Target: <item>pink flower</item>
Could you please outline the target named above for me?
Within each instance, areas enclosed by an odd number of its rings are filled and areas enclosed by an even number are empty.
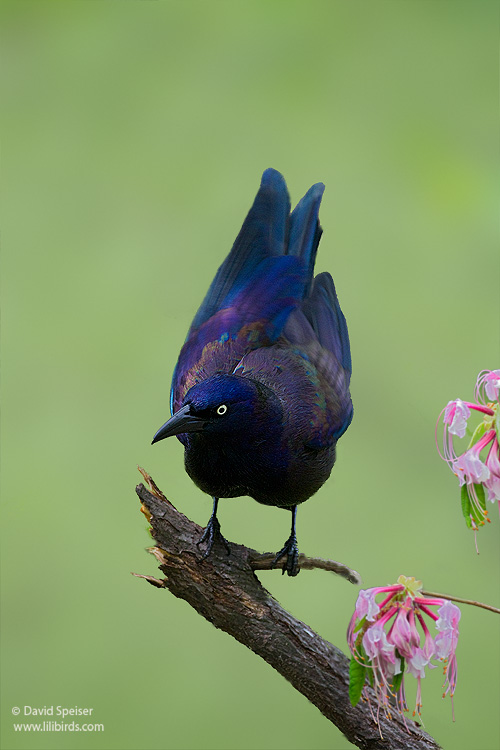
[[[470,416],[470,409],[468,405],[459,399],[454,400],[456,401],[450,401],[445,409],[444,416],[444,423],[449,425],[448,432],[455,435],[461,438],[465,435],[467,425],[467,421]]]
[[[489,478],[484,483],[484,485],[488,491],[488,499],[493,503],[496,499],[500,503],[500,456],[498,439],[496,436],[486,459],[486,465],[490,473]]]
[[[396,585],[369,589],[360,592],[348,630],[347,637],[352,656],[351,664],[350,699],[354,706],[359,700],[367,678],[375,690],[379,706],[390,716],[391,704],[395,703],[399,711],[407,711],[404,686],[404,673],[410,673],[418,680],[415,713],[421,714],[421,681],[425,676],[425,670],[436,667],[432,660],[444,663],[445,692],[453,696],[456,683],[456,660],[455,655],[458,639],[459,608],[447,600],[421,595],[422,583],[414,579],[400,576]],[[425,620],[426,616],[436,625],[437,633],[433,638]],[[376,597],[383,595],[383,599],[377,604]],[[431,608],[439,606],[437,614]]]
[[[438,618],[436,622],[436,627],[440,632],[451,631],[456,631],[461,617],[461,612],[458,606],[454,604],[449,600],[445,600],[438,611]]]
[[[370,659],[382,658],[383,661],[387,661],[393,664],[395,663],[395,658],[394,654],[395,646],[389,643],[382,625],[377,624],[367,629],[363,637],[363,646]]]
[[[444,686],[445,690],[443,697],[449,692],[452,699],[455,690],[457,671],[455,650],[457,646],[459,632],[458,625],[461,615],[460,609],[450,601],[445,601],[438,611],[439,618],[436,622],[436,626],[439,632],[435,639],[438,658],[444,661],[444,666],[445,682]]]
[[[467,482],[469,484],[479,484],[489,479],[490,475],[490,471],[486,464],[480,460],[479,455],[482,447],[479,443],[467,451],[453,462],[452,469],[458,478],[460,486]],[[488,443],[492,438],[488,437]]]
[[[425,677],[425,667],[430,663],[430,658],[426,656],[424,652],[421,648],[417,647],[413,655],[407,659],[408,671],[416,678],[420,679]]]
[[[397,649],[401,656],[407,659],[411,658],[414,653],[416,647],[420,641],[420,636],[415,627],[414,618],[411,627],[409,619],[409,615],[412,610],[407,607],[401,607],[398,611],[390,631],[391,641]]]
[[[440,659],[446,659],[455,652],[458,638],[458,626],[461,616],[461,612],[458,606],[449,601],[445,601],[438,611],[439,616],[436,622],[436,627],[439,632],[434,641],[437,654]]]
[[[491,371],[485,370],[480,373],[477,379],[475,391],[476,400],[481,403],[485,403],[484,392],[489,401],[499,401],[500,381],[500,369]]]
[[[500,468],[499,445],[500,417],[498,399],[500,387],[500,370],[485,370],[480,373],[476,381],[475,392],[476,402],[465,402],[459,399],[449,402],[440,414],[444,413],[443,452],[437,450],[457,477],[462,488],[462,509],[467,525],[475,531],[489,519],[485,500],[498,501],[500,506]],[[483,421],[475,428],[467,449],[459,455],[455,452],[453,437],[464,438],[467,431],[471,410],[479,412],[483,415]],[[479,455],[488,448],[487,456]]]
[[[372,588],[371,590],[362,590],[359,594],[356,606],[356,613],[358,618],[361,618],[365,616],[368,621],[374,621],[376,615],[379,613],[380,609],[378,605],[375,601],[375,594]]]

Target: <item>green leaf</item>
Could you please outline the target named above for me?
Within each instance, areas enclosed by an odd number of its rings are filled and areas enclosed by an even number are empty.
[[[366,672],[366,676],[365,676],[368,681],[369,684],[373,689],[374,685],[374,670],[371,668],[367,668]]]
[[[352,656],[349,667],[349,698],[352,706],[356,706],[360,699],[365,681],[366,671],[366,667],[361,664]]]
[[[476,491],[477,498],[482,509],[484,512],[486,509],[486,497],[484,493],[484,488],[482,484],[474,484]],[[479,510],[475,510],[477,511],[473,514],[475,519],[477,520],[477,523],[484,523],[484,515]]]
[[[477,427],[474,432],[468,446],[468,450],[485,434],[487,427],[485,421],[482,421]]]
[[[366,622],[366,616],[363,616],[354,628],[353,633],[359,632],[364,626]]]
[[[475,487],[477,496],[482,509],[486,511],[486,501],[485,492],[483,484],[476,484]]]
[[[471,513],[471,505],[470,500],[467,489],[467,485],[465,483],[461,489],[461,500],[462,512],[468,527],[472,529],[472,524],[470,515]]]
[[[484,488],[482,484],[474,484],[476,494],[480,507],[484,510],[486,509],[486,505],[485,494]],[[471,514],[476,524],[480,525],[484,524],[484,516],[478,508],[472,503],[470,502]]]
[[[401,672],[394,676],[392,687],[393,692],[396,693],[400,688],[401,684],[403,680],[405,665],[405,660],[401,657]]]
[[[500,442],[500,406],[496,406],[495,421],[495,429],[497,438]]]

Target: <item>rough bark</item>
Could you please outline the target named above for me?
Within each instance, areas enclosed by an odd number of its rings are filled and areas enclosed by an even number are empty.
[[[254,572],[253,566],[262,569],[268,567],[269,555],[263,556],[249,548],[231,542],[231,554],[227,555],[223,546],[215,544],[209,558],[202,560],[204,550],[196,545],[203,529],[178,511],[162,494],[148,475],[142,472],[151,490],[140,484],[136,489],[156,543],[150,551],[157,559],[164,577],[140,576],[159,588],[167,588],[176,596],[185,600],[200,614],[217,627],[228,633],[265,660],[316,706],[356,747],[372,750],[400,750],[407,748],[418,750],[438,750],[437,743],[410,720],[406,719],[406,725],[397,713],[391,721],[381,714],[377,726],[367,701],[361,700],[355,708],[350,705],[348,694],[349,660],[343,653],[285,610],[262,585]],[[307,563],[311,559],[301,557],[301,567],[316,567]],[[370,702],[372,710],[376,712],[376,701],[372,693]],[[356,582],[355,571],[342,573]]]

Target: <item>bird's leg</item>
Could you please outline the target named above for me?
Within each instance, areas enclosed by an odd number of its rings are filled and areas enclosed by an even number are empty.
[[[202,559],[206,559],[209,555],[212,549],[214,542],[217,540],[223,543],[229,556],[230,552],[230,546],[226,539],[221,534],[219,521],[217,517],[218,498],[214,497],[213,500],[213,508],[212,513],[205,529],[201,537],[197,543],[198,546],[208,539],[207,548]]]
[[[280,559],[286,555],[286,562],[282,569],[282,574],[286,573],[290,576],[296,576],[300,571],[298,564],[298,559],[299,553],[297,543],[295,526],[296,524],[296,520],[297,506],[293,506],[291,510],[292,514],[292,523],[290,536],[281,550],[277,554],[274,559],[272,565],[275,566]]]

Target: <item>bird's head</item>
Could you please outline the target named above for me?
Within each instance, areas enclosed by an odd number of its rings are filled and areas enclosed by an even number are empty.
[[[152,444],[167,437],[189,433],[202,433],[207,436],[231,437],[243,432],[248,437],[259,437],[262,432],[269,431],[281,421],[281,407],[277,398],[269,388],[251,379],[235,375],[220,374],[211,377],[195,385],[186,393],[181,407],[155,434]]]

